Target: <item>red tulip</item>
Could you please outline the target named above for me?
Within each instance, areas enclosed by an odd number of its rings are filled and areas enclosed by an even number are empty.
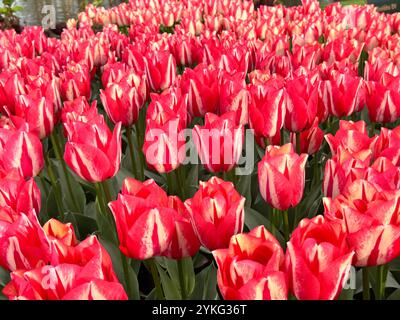
[[[57,266],[44,266],[27,271],[19,270],[11,273],[11,281],[3,290],[3,294],[13,300],[127,300],[127,296],[124,289],[120,283],[107,281],[102,278],[98,270],[99,266],[93,263],[89,263],[83,267],[72,264],[61,264]]]
[[[304,154],[299,155],[294,152],[293,145],[289,143],[283,146],[268,146],[264,158],[258,163],[258,179],[261,194],[265,201],[277,209],[282,210],[286,210],[290,207],[295,207],[302,199],[305,182],[305,167],[308,155]]]
[[[29,127],[29,131],[38,135],[40,139],[42,139],[50,135],[54,129],[55,123],[55,116],[53,103],[45,97],[40,97],[40,93],[34,93],[27,95],[20,95],[16,98],[15,111],[15,116],[19,117],[25,120]],[[14,116],[9,116],[12,118]]]
[[[172,86],[175,81],[176,77],[176,63],[174,57],[167,51],[159,51],[155,52],[151,52],[145,59],[145,64],[146,74],[151,90],[154,92],[162,91]]]
[[[317,113],[318,91],[317,86],[313,85],[309,79],[305,77],[300,77],[293,80],[289,80],[286,84],[286,103],[285,128],[292,132],[300,132],[309,128],[310,128],[313,123]]]
[[[75,122],[76,121],[86,123],[95,123],[104,121],[103,117],[99,115],[97,107],[97,100],[94,100],[90,105],[85,97],[80,97],[73,100],[64,102],[62,110],[61,119],[63,124]]]
[[[27,213],[33,208],[37,214],[40,212],[41,204],[41,197],[40,190],[37,185],[34,179],[25,180],[20,174],[17,170],[13,170],[4,177],[0,178],[0,207],[7,206],[13,209],[14,211],[19,212]]]
[[[109,203],[109,206],[113,214],[116,224],[120,245],[120,249],[124,255],[137,259],[142,260],[148,259],[155,256],[159,256],[169,249],[174,233],[175,224],[174,219],[176,212],[174,209],[168,207],[168,196],[153,180],[149,180],[142,183],[132,179],[126,179],[122,189],[122,193],[118,195],[118,199]]]
[[[169,120],[164,124],[162,125],[151,119],[147,119],[146,133],[143,148],[143,152],[145,155],[147,163],[150,167],[155,169],[158,173],[167,173],[172,171],[179,167],[184,162],[186,154],[185,143],[186,142],[180,134],[181,126],[181,118],[177,117]]]
[[[136,122],[138,118],[140,109],[142,108],[146,100],[147,94],[147,86],[145,77],[140,77],[133,73],[125,77],[118,83],[110,83],[105,89],[100,91],[101,100],[107,114],[114,123],[121,122],[123,126],[130,126]]]
[[[1,207],[0,212],[0,266],[8,270],[13,271],[20,269],[26,269],[28,270],[48,264],[51,260],[51,250],[49,242],[44,233],[36,217],[36,213],[31,211],[26,214],[22,213],[17,213],[9,207]]]
[[[286,268],[289,279],[290,288],[297,299],[306,300],[329,300],[336,299],[339,295],[348,277],[354,252],[350,251],[346,242],[346,235],[340,224],[326,221],[323,216],[317,216],[312,219],[303,219],[294,231],[290,240],[287,244],[286,261]]]
[[[396,90],[387,87],[378,83],[371,82],[367,85],[369,85],[369,93],[367,96],[367,104],[369,117],[372,122],[389,123],[396,121],[400,115],[400,93]]]
[[[61,93],[63,100],[67,100],[71,101],[81,96],[85,96],[89,101],[91,94],[91,81],[88,66],[79,64],[74,64],[70,63],[65,71],[60,75],[61,81]]]
[[[6,131],[7,138],[2,141],[1,132],[0,135],[0,145],[2,145],[2,149],[0,151],[0,166],[6,171],[10,171],[16,168],[22,176],[26,178],[35,177],[40,172],[44,165],[44,160],[43,156],[42,145],[38,137],[34,134],[27,131],[27,125],[23,125],[18,129],[0,129]]]
[[[377,137],[368,138],[368,135],[365,122],[361,121],[356,122],[340,120],[339,125],[339,129],[334,136],[327,134],[325,138],[330,147],[333,156],[337,153],[337,149],[341,146],[345,149],[349,151],[352,155],[357,157],[357,153],[363,153],[367,150],[372,150],[376,142]]]
[[[224,299],[231,300],[286,300],[288,293],[285,274],[283,273],[284,255],[283,251],[278,241],[266,230],[264,226],[260,226],[255,228],[247,234],[243,233],[232,236],[227,249],[220,249],[213,251],[213,254],[218,266],[218,285]]]
[[[121,157],[121,123],[117,123],[112,133],[105,123],[93,123],[71,122],[64,125],[68,135],[68,140],[65,147],[64,159],[69,167],[81,178],[90,182],[100,182],[108,179],[114,176],[118,171],[120,167]]]
[[[320,148],[324,138],[324,134],[323,130],[319,128],[318,123],[318,118],[315,118],[313,125],[308,129],[300,133],[300,151],[309,155],[312,155],[318,152]],[[291,141],[294,147],[296,147],[296,137],[294,133],[291,133]]]
[[[193,139],[202,163],[206,168],[208,170],[212,172],[229,171],[236,165],[239,160],[242,151],[244,139],[244,129],[243,125],[236,126],[236,113],[232,111],[219,116],[208,112],[205,116],[205,125],[203,126],[195,125],[193,132]]]
[[[212,177],[208,182],[200,182],[199,189],[192,198],[185,201],[185,205],[190,214],[195,232],[203,246],[210,250],[228,247],[230,238],[235,234],[242,232],[244,221],[244,207],[245,199],[234,189],[234,185],[230,182],[226,182],[216,177]]]
[[[400,194],[397,190],[393,192],[387,191],[382,191],[379,186],[364,180],[356,180],[345,189],[333,202],[329,200],[325,200],[325,215],[328,219],[333,220],[340,221],[347,232],[347,240],[349,245],[355,252],[354,265],[359,266],[372,266],[385,264],[391,261],[400,255],[400,230],[399,226],[400,204]]]
[[[193,69],[186,68],[182,76],[180,84],[183,92],[188,94],[188,111],[192,117],[203,117],[208,112],[216,113],[219,105],[218,82],[218,70],[210,66],[205,66],[204,64],[200,64]]]

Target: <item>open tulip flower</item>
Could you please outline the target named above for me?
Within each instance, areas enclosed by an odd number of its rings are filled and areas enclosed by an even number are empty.
[[[372,4],[323,4],[318,0],[302,0],[288,7],[289,0],[131,0],[110,2],[107,6],[96,5],[102,1],[91,1],[74,17],[52,29],[32,25],[10,30],[7,12],[22,9],[11,1],[0,1],[0,18],[0,300],[213,300],[367,300],[400,299],[400,13],[383,12]],[[226,305],[217,312],[238,316],[238,306]],[[166,307],[159,303],[158,314],[165,314]],[[206,315],[216,310],[204,305]],[[42,23],[52,21],[50,11]]]

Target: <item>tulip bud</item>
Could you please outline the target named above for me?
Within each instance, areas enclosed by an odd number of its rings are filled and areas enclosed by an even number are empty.
[[[260,226],[255,228],[245,235],[245,233],[233,235],[229,243],[229,248],[214,250],[213,254],[218,266],[218,272],[217,276],[219,288],[224,299],[231,300],[287,300],[288,290],[286,282],[286,277],[283,271],[284,263],[284,253],[278,241],[266,230],[264,226]]]
[[[236,113],[232,111],[220,116],[210,113],[205,114],[205,126],[200,126],[196,125],[193,130],[193,139],[202,163],[206,168],[208,170],[212,172],[229,171],[236,165],[239,160],[242,151],[244,139],[244,129],[243,125],[236,126]]]
[[[242,232],[244,221],[244,208],[245,198],[240,195],[234,188],[234,184],[222,180],[216,177],[212,177],[208,182],[200,182],[200,188],[193,197],[185,201],[185,205],[191,217],[194,229],[202,245],[211,250],[222,248],[226,248],[232,235]]]
[[[348,277],[354,252],[350,251],[346,242],[346,235],[340,224],[326,221],[323,216],[318,215],[312,219],[303,219],[294,231],[290,240],[287,245],[286,260],[286,268],[289,278],[289,282],[291,290],[297,299],[306,300],[332,300],[338,297]]]
[[[295,153],[292,144],[287,144],[283,146],[268,146],[264,158],[258,163],[258,176],[260,191],[264,200],[275,208],[283,211],[291,207],[296,207],[303,197],[303,191],[305,183],[305,167],[308,155],[304,154],[299,155]]]

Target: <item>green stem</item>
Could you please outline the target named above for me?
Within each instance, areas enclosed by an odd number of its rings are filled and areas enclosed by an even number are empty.
[[[182,300],[186,300],[187,298],[186,288],[186,284],[184,278],[183,263],[183,259],[178,259],[180,260],[177,260],[178,269],[179,277],[181,292],[181,296]]]
[[[289,227],[288,210],[284,210],[286,211],[282,211],[283,215],[284,223],[284,231],[285,241],[288,242],[289,240],[290,229]]]
[[[103,181],[102,180],[101,185],[102,187],[104,192],[106,204],[108,209],[108,203],[113,200],[112,199],[109,187],[108,182],[107,180]]]
[[[152,275],[156,290],[156,299],[160,299],[160,301],[163,297],[163,293],[160,280],[159,274],[157,269],[156,262],[154,258],[152,258],[148,260],[148,264]]]
[[[131,127],[127,127],[126,130],[126,134],[128,142],[128,146],[131,159],[132,171],[133,174],[136,179],[138,175],[137,171],[136,164],[136,163],[134,155],[134,146],[132,138],[132,134],[133,132]]]
[[[176,193],[176,183],[178,182],[174,181],[175,176],[174,178],[173,175],[174,175],[173,171],[165,174],[167,182],[168,192],[171,195],[175,195]]]
[[[58,137],[56,130],[53,130],[52,135],[51,133],[50,137],[54,150],[57,160],[59,160],[62,166],[63,171],[67,184],[68,191],[73,202],[73,203],[75,210],[79,211],[79,208],[78,203],[75,197],[75,195],[72,189],[70,180],[70,176],[67,169],[66,164],[63,158],[61,150],[61,143]]]
[[[179,166],[175,171],[176,171],[176,173],[178,184],[180,191],[180,196],[181,200],[186,200],[186,181],[183,175],[183,166]]]
[[[60,217],[63,222],[64,220],[64,210],[62,202],[61,192],[58,183],[57,185],[57,180],[54,173],[52,163],[47,153],[45,156],[45,162],[47,170],[51,183],[53,187],[55,198],[59,212]]]
[[[297,132],[295,133],[296,137],[296,150],[297,154],[299,154],[300,156],[301,152],[301,147],[300,136],[300,132]]]
[[[363,289],[363,300],[370,300],[370,293],[369,272],[368,267],[364,267],[362,270]]]
[[[272,208],[271,223],[271,232],[275,238],[277,235],[277,229],[275,223],[276,225],[277,211],[275,208]]]
[[[386,281],[388,269],[386,266],[387,265],[379,265],[381,266],[377,266],[377,295],[376,300],[383,300],[385,297],[385,291]]]
[[[143,141],[143,139],[141,139],[141,134],[140,125],[137,121],[135,125],[136,129],[136,136],[138,148],[139,157],[139,180],[142,181],[144,180],[144,169],[145,161],[142,149]]]
[[[372,138],[375,134],[375,122],[371,122],[370,129],[370,135]]]

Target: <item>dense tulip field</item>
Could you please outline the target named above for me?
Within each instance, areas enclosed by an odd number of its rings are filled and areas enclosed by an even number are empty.
[[[88,5],[76,20],[69,20],[60,37],[48,37],[41,27],[27,27],[19,34],[12,30],[0,31],[0,282],[1,298],[42,300],[209,299],[261,300],[400,299],[400,13],[382,14],[373,6],[331,4],[322,11],[317,0],[303,0],[302,6],[256,6],[248,0],[132,0],[109,9]]]

